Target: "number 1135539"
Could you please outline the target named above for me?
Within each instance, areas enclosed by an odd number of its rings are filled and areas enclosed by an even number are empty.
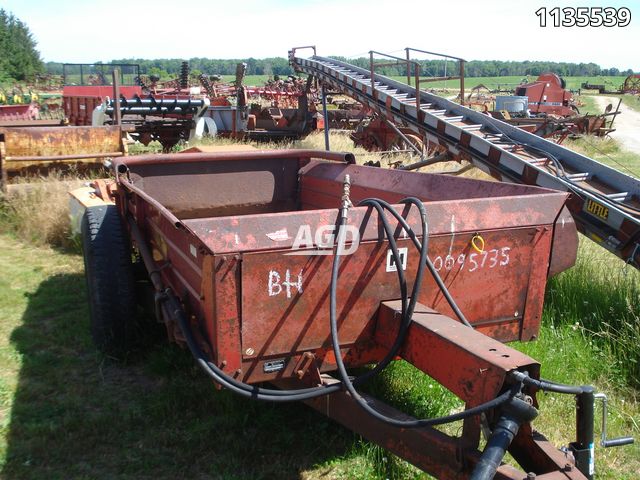
[[[538,9],[535,13],[539,18],[540,23],[540,27],[552,26],[557,28],[560,27],[625,27],[629,25],[631,21],[631,12],[629,8],[625,7],[618,8],[610,7],[557,7],[549,9],[544,7]]]

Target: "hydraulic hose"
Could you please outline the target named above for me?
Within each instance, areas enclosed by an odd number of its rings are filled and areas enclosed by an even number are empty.
[[[513,371],[510,375],[514,380],[543,391],[553,392],[563,394],[578,395],[583,393],[585,388],[590,388],[592,387],[576,386],[558,383],[552,381],[541,379],[540,380],[532,378],[526,373],[518,371]]]
[[[446,300],[460,321],[467,326],[473,328],[471,324],[456,303],[432,262],[427,255],[426,262],[431,274]],[[383,200],[375,199],[393,215],[402,226],[410,238],[418,249],[422,248],[420,242],[411,228],[403,217],[388,203]],[[424,218],[426,218],[426,212],[421,201],[414,197],[409,197],[400,203],[414,203],[419,209]],[[425,242],[428,237],[425,237]]]
[[[452,415],[428,419],[400,420],[386,416],[373,408],[367,402],[357,391],[347,372],[342,358],[337,323],[337,291],[340,256],[336,251],[332,267],[330,289],[330,321],[332,346],[336,360],[336,364],[341,378],[342,385],[362,408],[379,421],[401,428],[415,428],[439,425],[456,421],[474,416],[499,406],[508,401],[520,392],[522,384],[518,382],[513,384],[511,388],[492,400],[477,406]],[[343,206],[336,225],[336,233],[338,249],[344,240],[344,231],[343,227],[346,221],[348,207]],[[401,260],[398,256],[395,261],[399,271],[402,267]],[[372,199],[368,199],[371,204],[376,203]]]
[[[497,420],[480,459],[473,470],[470,480],[489,480],[493,479],[508,449],[516,435],[522,423],[531,421],[537,416],[538,412],[535,408],[526,402],[518,398],[513,398],[501,408],[500,416]]]
[[[415,204],[420,211],[422,227],[423,243],[418,242],[420,254],[420,258],[415,280],[409,302],[406,302],[406,283],[402,266],[402,262],[392,230],[385,215],[383,202],[376,199],[366,199],[358,204],[362,206],[367,205],[376,209],[379,219],[383,226],[393,256],[401,287],[401,324],[392,346],[383,359],[370,371],[357,378],[354,382],[356,384],[374,376],[388,365],[397,355],[405,339],[407,331],[411,321],[424,275],[424,267],[426,263],[428,246],[428,230],[425,210],[421,202],[417,199],[410,197],[400,203]],[[407,233],[415,238],[415,234],[412,229],[408,228]],[[393,210],[391,206],[387,204],[388,208]]]
[[[267,389],[243,383],[234,379],[214,364],[209,361],[198,345],[193,335],[187,318],[178,300],[169,288],[164,292],[164,307],[168,309],[168,316],[177,320],[179,326],[185,338],[188,347],[197,362],[205,372],[216,382],[235,393],[247,398],[277,402],[302,401],[342,390],[340,384],[335,384],[328,386],[296,390],[281,390]]]

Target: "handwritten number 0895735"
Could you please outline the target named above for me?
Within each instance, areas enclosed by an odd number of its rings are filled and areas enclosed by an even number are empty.
[[[434,267],[438,272],[442,270],[451,271],[457,264],[461,270],[465,268],[471,273],[481,269],[487,268],[491,269],[497,267],[503,267],[509,264],[510,260],[509,254],[511,247],[501,247],[503,248],[486,250],[480,253],[461,254],[455,255],[450,254],[445,256],[438,256],[433,259],[433,263]]]

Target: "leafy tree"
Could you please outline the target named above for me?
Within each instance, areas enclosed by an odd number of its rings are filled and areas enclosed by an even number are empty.
[[[24,80],[44,71],[44,67],[39,53],[36,49],[36,43],[26,24],[11,14],[0,8],[0,78],[11,78],[17,80]]]

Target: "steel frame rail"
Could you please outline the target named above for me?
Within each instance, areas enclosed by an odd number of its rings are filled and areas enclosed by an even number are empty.
[[[540,366],[535,360],[471,328],[461,327],[459,322],[418,303],[405,341],[398,355],[435,380],[462,400],[467,408],[472,408],[496,397],[508,384],[509,374],[515,370],[527,371],[537,378]],[[321,413],[390,451],[437,478],[455,479],[478,478],[472,473],[480,460],[481,421],[479,417],[469,417],[463,421],[457,435],[449,435],[433,427],[401,429],[372,417],[346,392],[338,392],[328,396],[318,397],[304,402]],[[493,478],[497,480],[520,480],[528,478],[537,478],[549,480],[586,480],[587,478],[566,455],[538,433],[534,433],[532,423],[524,421],[508,450],[521,468],[500,463]],[[388,349],[399,328],[398,316],[401,310],[401,301],[390,301],[381,303],[374,341]],[[330,385],[338,380],[319,372],[311,360],[309,368],[300,380],[291,378],[274,381],[277,387],[285,389],[305,388],[315,384]],[[414,418],[369,395],[363,394],[368,403],[389,417],[406,421]],[[495,421],[503,408],[499,407],[486,415]],[[530,391],[530,401],[537,406],[535,392]]]
[[[568,205],[580,232],[635,267],[640,269],[640,180],[573,151],[461,105],[376,73],[372,84],[372,71],[340,61],[315,55],[308,59],[296,56],[296,50],[309,47],[300,47],[289,52],[291,65],[299,72],[312,75],[325,85],[357,100],[396,125],[408,128],[430,141],[440,145],[459,158],[467,160],[477,167],[501,181],[529,184],[573,193]]]

